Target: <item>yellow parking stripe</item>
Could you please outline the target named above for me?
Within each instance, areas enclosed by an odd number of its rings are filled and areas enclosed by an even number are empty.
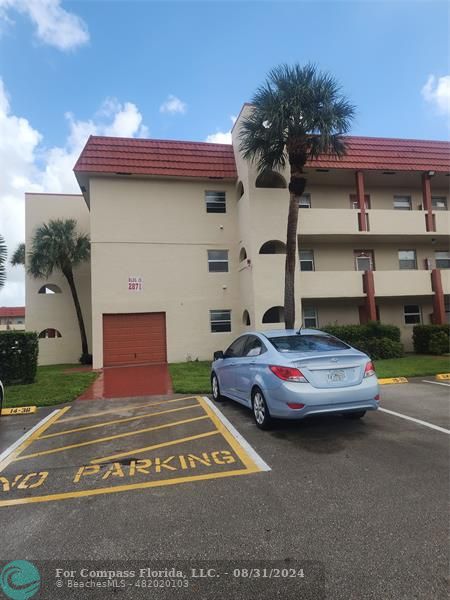
[[[150,413],[146,413],[141,415],[120,419],[100,423],[62,431],[45,435],[39,437],[40,440],[83,431],[115,424],[130,422],[132,421],[151,417],[185,410],[192,408],[203,408],[199,403],[196,403],[183,407]]]
[[[77,420],[88,419],[107,414],[121,413],[126,412],[137,409],[146,408],[163,404],[167,404],[195,398],[195,396],[191,396],[183,397],[174,399],[148,403],[144,404],[129,406],[123,406],[113,409],[95,413],[88,413],[90,414],[83,413],[83,415],[75,416],[64,419],[58,422],[62,423],[69,422]],[[79,402],[85,402],[84,400]]]
[[[113,440],[137,435],[149,432],[197,421],[201,420],[208,419],[208,415],[201,416],[184,420],[138,430],[95,439],[66,446],[34,453],[23,456],[23,455],[14,460],[19,461],[40,456],[47,455],[72,449],[91,445]]]
[[[91,464],[98,464],[106,462],[111,462],[119,458],[127,456],[131,456],[135,454],[145,452],[156,449],[173,445],[184,442],[204,438],[221,433],[217,430],[212,431],[187,437],[157,444],[142,448],[135,449],[117,454],[101,458],[95,459],[90,461]],[[205,416],[204,418],[209,418]]]
[[[60,411],[47,421],[19,446],[0,463],[0,472],[6,468],[10,463],[18,459],[19,455],[29,446],[37,439],[38,435],[46,430],[53,424],[65,413],[72,407],[68,406],[61,409]]]

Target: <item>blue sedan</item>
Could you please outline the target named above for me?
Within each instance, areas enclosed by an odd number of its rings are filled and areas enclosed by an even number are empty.
[[[211,375],[212,396],[216,401],[220,401],[224,395],[252,409],[256,425],[262,429],[269,429],[273,418],[300,419],[310,415],[337,413],[355,419],[363,417],[367,410],[376,410],[379,405],[379,385],[371,358],[333,336],[317,330],[300,329],[257,332],[242,335],[233,342],[225,352],[219,351],[214,353]]]

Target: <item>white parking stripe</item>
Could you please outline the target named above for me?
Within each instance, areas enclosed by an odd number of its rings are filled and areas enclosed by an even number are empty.
[[[422,380],[422,382],[427,383],[438,385],[447,386],[445,387],[450,387],[450,384],[439,382],[426,380]]]
[[[208,404],[211,409],[217,416],[223,424],[237,440],[244,449],[251,457],[255,464],[263,471],[270,471],[271,468],[236,429],[231,423],[208,397],[204,396],[202,397]]]
[[[383,408],[379,408],[378,410],[398,417],[411,421],[430,428],[439,431],[443,433],[450,434],[450,430],[441,427],[421,420],[399,413]]]

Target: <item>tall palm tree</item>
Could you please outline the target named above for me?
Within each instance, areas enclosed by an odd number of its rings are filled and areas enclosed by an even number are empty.
[[[75,283],[73,269],[90,259],[90,242],[88,236],[77,232],[77,222],[73,219],[56,219],[42,225],[37,229],[31,243],[31,250],[28,256],[28,273],[36,278],[48,278],[56,270],[60,270],[68,282],[74,304],[79,325],[82,349],[81,362],[88,360],[88,345],[84,322],[81,308]]]
[[[10,262],[12,266],[25,265],[25,243],[20,243],[17,247],[11,258]]]
[[[7,258],[7,249],[6,244],[4,239],[0,234],[0,289],[3,287],[6,281],[6,270],[5,265]]]
[[[288,330],[295,326],[295,294],[294,283],[297,245],[298,199],[305,192],[306,182],[304,168],[307,161],[315,159],[324,153],[340,157],[345,153],[345,141],[342,136],[349,131],[356,110],[343,95],[335,78],[327,73],[319,72],[314,65],[281,65],[270,71],[265,82],[254,94],[251,113],[242,122],[240,136],[240,151],[245,159],[255,161],[259,173],[290,166],[290,179],[289,188],[290,198],[287,228],[284,301],[285,325]]]

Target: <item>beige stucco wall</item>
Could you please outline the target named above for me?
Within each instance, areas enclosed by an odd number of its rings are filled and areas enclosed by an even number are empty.
[[[39,332],[47,328],[57,329],[61,334],[62,338],[39,339],[39,364],[77,363],[81,354],[81,344],[78,323],[72,297],[67,283],[61,272],[55,272],[48,280],[35,279],[26,274],[26,330]],[[89,234],[89,213],[82,195],[38,194],[25,194],[26,204],[26,247],[30,249],[32,237],[36,228],[51,219],[62,218],[73,218],[77,220],[79,231]],[[90,281],[90,266],[87,262],[74,272],[78,292],[85,322],[89,342],[91,346],[91,304]],[[63,293],[57,294],[38,294],[38,290],[46,283],[58,285]]]

